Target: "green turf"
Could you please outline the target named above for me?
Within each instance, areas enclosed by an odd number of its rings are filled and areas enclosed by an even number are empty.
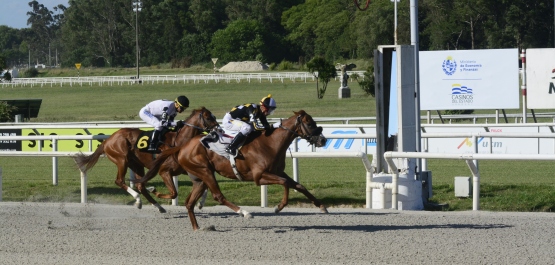
[[[337,92],[339,81],[331,81],[324,99],[317,99],[315,82],[287,82],[279,82],[172,84],[65,87],[0,87],[0,99],[43,98],[38,118],[32,122],[55,122],[139,120],[138,110],[152,100],[162,98],[172,99],[183,93],[191,100],[191,107],[207,106],[219,119],[234,105],[250,102],[256,102],[271,92],[279,106],[272,118],[288,118],[294,111],[303,109],[315,117],[375,117],[375,99],[365,95],[356,82],[351,82],[351,98],[338,99]],[[480,209],[485,210],[508,211],[551,211],[555,208],[554,178],[555,166],[553,162],[520,161],[480,161],[481,185]],[[0,157],[3,179],[3,201],[80,201],[80,183],[79,172],[70,158],[59,158],[59,185],[52,186],[52,158],[42,158]],[[348,158],[328,158],[324,159],[300,159],[300,182],[319,199],[329,206],[349,205],[355,207],[363,207],[365,203],[365,171],[360,159]],[[455,198],[453,185],[455,176],[472,176],[464,160],[429,160],[428,167],[433,176],[433,202],[450,204],[448,210],[472,210],[472,199]],[[114,184],[116,168],[108,159],[104,158],[89,172],[88,185],[88,198],[90,202],[123,204],[132,204],[132,198]],[[251,182],[244,183],[217,177],[225,196],[239,205],[260,205],[260,189]],[[276,205],[282,199],[283,187],[271,186],[268,190],[270,206]],[[180,205],[190,190],[190,182],[187,176],[180,176],[179,181]],[[302,194],[290,192],[291,205],[304,205],[310,203]],[[166,191],[161,179],[157,177],[149,183],[162,192]],[[290,159],[285,172],[292,176]],[[495,113],[491,110],[483,110],[476,113]],[[520,110],[508,110],[507,113],[520,113]],[[208,199],[209,205],[214,205],[214,200]],[[158,200],[164,205],[170,201]]]

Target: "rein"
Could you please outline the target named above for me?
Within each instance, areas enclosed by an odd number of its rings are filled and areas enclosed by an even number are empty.
[[[296,120],[295,124],[293,127],[294,130],[288,128],[283,126],[281,122],[280,123],[279,127],[288,131],[294,135],[308,141],[310,140],[310,135],[306,134],[300,134],[296,132],[296,130],[297,126],[301,126],[301,131],[307,131],[306,126],[304,123],[300,122],[301,116],[299,115]]]
[[[202,124],[206,127],[202,128],[200,127],[190,123],[184,122],[184,126],[188,126],[198,130],[202,132],[208,132],[213,128],[208,128],[207,123],[203,116],[204,110],[199,113],[199,118],[202,122]],[[182,128],[181,128],[177,131],[175,139],[174,140],[173,146],[175,146],[180,132],[181,132]]]

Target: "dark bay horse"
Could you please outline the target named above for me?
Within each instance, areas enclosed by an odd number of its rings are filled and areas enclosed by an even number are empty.
[[[292,188],[304,194],[315,206],[320,208],[321,212],[327,213],[327,208],[303,186],[292,179],[284,172],[285,166],[286,153],[292,141],[299,137],[318,147],[325,146],[326,140],[322,133],[322,127],[318,127],[312,117],[303,110],[299,110],[291,117],[282,121],[280,126],[270,131],[251,133],[240,150],[240,154],[236,159],[237,170],[245,181],[254,181],[257,186],[264,185],[278,184],[284,186],[284,195],[280,203],[275,207],[275,212],[279,213],[288,203],[289,189]],[[237,178],[233,171],[228,159],[204,147],[199,140],[202,136],[197,136],[180,147],[168,149],[162,152],[153,163],[144,178],[135,181],[142,184],[154,177],[166,160],[176,159],[185,171],[196,177],[193,181],[193,189],[186,199],[185,204],[194,231],[199,229],[194,212],[194,206],[206,188],[210,190],[214,199],[220,203],[227,206],[239,214],[250,216],[250,214],[226,199],[220,190],[214,174],[216,172],[222,176],[233,179]]]
[[[94,166],[102,154],[105,154],[117,167],[118,172],[116,177],[115,184],[132,195],[136,200],[135,204],[139,209],[143,207],[139,194],[125,184],[125,178],[128,167],[135,173],[137,178],[142,178],[145,173],[144,167],[149,168],[150,163],[154,160],[153,154],[139,150],[136,145],[137,141],[144,141],[141,137],[143,131],[136,128],[122,128],[117,131],[108,138],[97,148],[93,154],[87,156],[82,153],[75,155],[74,159],[81,170],[85,172]],[[219,125],[215,117],[206,107],[201,107],[192,111],[191,115],[185,120],[184,127],[175,132],[170,132],[166,133],[164,143],[161,147],[162,150],[181,145],[185,143],[195,136],[211,130]],[[168,159],[164,165],[160,165],[157,169],[165,184],[169,190],[169,194],[163,194],[159,193],[154,189],[149,190],[159,198],[166,199],[174,199],[177,195],[177,191],[171,177],[186,173],[174,160]],[[138,183],[136,188],[142,195],[162,213],[167,212],[152,197],[142,183]],[[148,144],[145,142],[140,144],[147,148]]]

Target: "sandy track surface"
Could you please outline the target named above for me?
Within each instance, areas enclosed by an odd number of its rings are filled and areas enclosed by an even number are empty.
[[[246,219],[221,206],[208,207],[198,212],[197,217],[201,227],[215,226],[215,231],[192,231],[185,207],[165,206],[169,213],[161,214],[149,205],[140,210],[131,206],[67,203],[26,203],[0,202],[0,264],[7,264],[378,264],[555,264],[555,213],[437,212],[378,210],[338,208],[329,209],[330,214],[320,214],[317,208],[286,208],[278,215],[273,214],[273,209],[256,207],[243,207],[253,214],[254,218]]]

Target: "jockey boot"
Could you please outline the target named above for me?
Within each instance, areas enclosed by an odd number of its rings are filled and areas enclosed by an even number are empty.
[[[160,141],[161,131],[155,130],[154,129],[150,144],[148,148],[148,152],[156,152],[158,148],[158,145]]]
[[[209,144],[209,142],[215,142],[218,140],[218,136],[216,132],[215,131],[211,131],[211,132],[202,138],[201,139],[200,141],[203,146],[208,149],[210,149]]]
[[[242,144],[246,137],[245,135],[240,132],[239,132],[232,141],[229,145],[225,150],[225,152],[235,157],[237,156],[237,150]]]

